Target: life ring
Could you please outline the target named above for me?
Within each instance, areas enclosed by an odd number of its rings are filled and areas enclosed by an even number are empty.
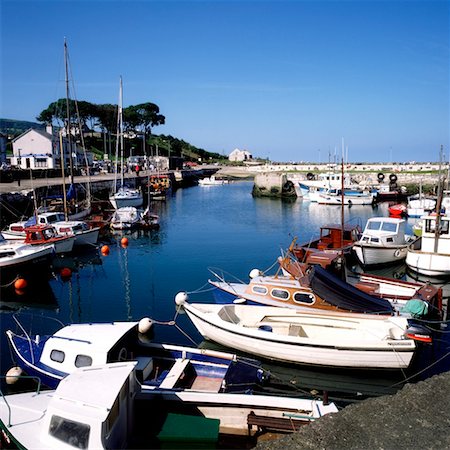
[[[379,173],[378,173],[377,177],[378,181],[382,182],[383,181],[385,177],[383,173],[381,172]]]
[[[399,258],[401,254],[401,250],[399,249],[397,249],[394,253],[394,257]]]
[[[118,361],[125,361],[127,358],[127,349],[124,347],[122,347],[118,355]]]
[[[395,183],[397,180],[397,175],[393,174],[390,174],[389,178],[390,180],[390,182]]]
[[[313,180],[314,178],[314,174],[310,172],[306,174],[306,176],[308,180]]]

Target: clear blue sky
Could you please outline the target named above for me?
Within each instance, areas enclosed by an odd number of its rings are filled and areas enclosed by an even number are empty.
[[[441,143],[447,158],[449,153],[449,63],[449,1],[388,1],[124,1],[41,1],[1,0],[1,118],[32,120],[53,101],[64,96],[63,39],[67,38],[77,99],[97,103],[117,103],[120,74],[124,81],[124,106],[150,101],[156,103],[166,117],[166,125],[153,128],[155,134],[170,134],[207,150],[227,154],[237,147],[274,161],[328,161],[328,155],[340,150],[343,137],[350,161],[437,161]]]

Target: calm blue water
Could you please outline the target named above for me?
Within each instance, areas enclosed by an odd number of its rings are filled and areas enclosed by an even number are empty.
[[[122,234],[113,235],[107,242],[111,250],[109,256],[103,256],[95,249],[74,256],[57,259],[57,266],[73,268],[73,277],[68,281],[62,281],[58,275],[49,282],[34,283],[24,296],[18,297],[12,289],[2,289],[1,308],[1,351],[2,375],[12,365],[4,332],[12,323],[12,310],[19,309],[35,314],[51,315],[65,323],[136,320],[146,316],[159,321],[171,321],[175,315],[174,297],[178,291],[196,291],[204,286],[210,275],[207,267],[218,267],[246,281],[251,268],[264,270],[273,265],[282,248],[286,249],[295,235],[301,243],[318,235],[320,226],[331,222],[340,223],[341,206],[318,205],[300,200],[289,202],[272,199],[254,199],[251,194],[253,182],[237,182],[221,186],[199,186],[177,190],[167,201],[155,204],[155,210],[160,216],[161,230],[125,234],[129,239],[129,246],[123,249],[120,244]],[[284,366],[266,364],[273,372],[306,388],[337,387],[364,392],[390,392],[392,385],[405,378],[405,374],[384,375],[372,374],[362,376],[330,370],[294,369]],[[173,326],[159,324],[155,328],[155,340],[190,345],[203,341],[185,315],[177,316],[177,323],[186,335]],[[345,209],[346,222],[359,223],[363,228],[368,217],[387,214],[387,204],[382,204],[373,210],[371,206],[354,206]],[[207,301],[210,296],[207,291],[191,298]],[[401,265],[397,270],[397,274],[403,275],[405,271]]]

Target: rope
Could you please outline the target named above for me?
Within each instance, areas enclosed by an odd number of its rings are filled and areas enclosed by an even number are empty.
[[[401,382],[396,383],[385,389],[388,389],[394,387],[410,380],[416,377],[432,367],[450,355],[450,351],[444,355],[440,358],[432,363],[428,366],[416,373],[408,377],[407,377]]]
[[[5,288],[9,287],[15,283],[19,278],[19,275],[17,275],[15,279],[11,281],[11,282],[4,285],[0,285],[1,288]]]
[[[206,283],[199,288],[193,291],[189,291],[185,293],[187,294],[194,294],[208,292],[212,291],[216,288],[214,287],[213,287],[208,283]],[[208,287],[207,289],[205,288]]]

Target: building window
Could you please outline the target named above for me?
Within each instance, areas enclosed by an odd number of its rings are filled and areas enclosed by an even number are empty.
[[[47,166],[47,158],[36,158],[35,161],[35,167],[38,168],[46,168]]]

